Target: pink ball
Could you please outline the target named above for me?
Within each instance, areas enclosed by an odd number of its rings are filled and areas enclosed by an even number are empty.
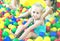
[[[50,27],[48,26],[46,26],[46,31],[50,31]]]
[[[57,36],[60,37],[60,31],[57,31]]]
[[[0,36],[2,36],[2,30],[0,30]]]

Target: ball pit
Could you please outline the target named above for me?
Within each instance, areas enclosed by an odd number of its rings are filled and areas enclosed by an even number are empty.
[[[0,41],[60,41],[57,37],[60,37],[60,14],[59,14],[60,10],[60,7],[59,9],[58,7],[56,12],[52,13],[56,16],[52,17],[50,17],[49,20],[45,20],[46,24],[45,22],[46,26],[46,33],[40,32],[40,36],[39,36],[35,39],[31,39],[27,38],[24,40],[17,40],[19,39],[14,36],[15,35],[10,34],[11,30],[14,34],[16,30],[18,25],[24,25],[28,20],[27,18],[26,20],[23,18],[19,19],[18,16],[22,13],[26,13],[24,12],[28,11],[29,8],[31,8],[31,6],[27,6],[23,6],[23,4],[19,4],[21,5],[21,7],[16,9],[17,10],[13,10],[7,7],[7,8],[1,4],[3,4],[4,3],[0,2]],[[10,2],[10,0],[9,1],[5,0],[5,4],[9,4]],[[30,27],[33,23],[30,23],[32,24],[29,24]],[[26,5],[26,3],[24,4]],[[58,13],[57,10],[58,11],[59,11]],[[36,1],[37,1],[38,0],[36,0]],[[28,2],[28,1],[27,0],[27,2]],[[32,1],[32,3],[33,3],[33,2]],[[31,4],[30,3],[30,5],[31,5]],[[20,12],[19,13],[19,11],[20,11]]]

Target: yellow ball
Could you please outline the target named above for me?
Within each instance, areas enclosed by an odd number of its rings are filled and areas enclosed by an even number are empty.
[[[8,27],[8,28],[12,29],[17,27],[11,24],[9,24]]]
[[[58,28],[57,31],[60,31],[60,28]]]
[[[52,17],[48,20],[51,22],[55,19]]]
[[[32,39],[28,39],[27,41],[34,41]]]
[[[57,29],[58,28],[55,27],[51,28],[51,31],[57,31]]]
[[[0,11],[1,12],[2,12],[1,8]]]
[[[20,21],[19,20],[18,25],[21,25],[23,23]]]
[[[11,34],[8,36],[12,39],[16,38],[15,37],[15,36]]]
[[[3,21],[1,17],[0,19],[0,22]]]
[[[3,29],[4,28],[4,24],[0,24],[0,29]]]
[[[11,15],[9,13],[5,13],[4,16],[7,17]]]
[[[9,33],[12,31],[7,28],[3,30]]]
[[[24,12],[28,9],[25,8],[23,8],[22,12]]]
[[[1,11],[6,11],[6,9],[5,8],[1,8]]]
[[[55,16],[58,16],[60,14],[57,12],[56,11]]]
[[[50,38],[51,37],[46,36],[43,41],[51,41]]]
[[[51,24],[52,23],[48,22],[47,21],[46,26],[50,26]]]
[[[43,38],[39,36],[39,37],[36,38],[35,41],[43,41]]]

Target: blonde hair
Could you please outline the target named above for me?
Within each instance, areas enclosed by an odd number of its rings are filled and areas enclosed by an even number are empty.
[[[43,11],[43,9],[44,9],[42,5],[38,3],[35,4],[31,7],[35,6],[40,7],[39,9]]]

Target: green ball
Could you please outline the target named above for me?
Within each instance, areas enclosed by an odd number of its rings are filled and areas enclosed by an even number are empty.
[[[16,16],[15,11],[13,10],[11,10],[11,14],[14,16]]]
[[[27,9],[30,9],[31,7],[32,6],[27,6]]]
[[[23,4],[20,4],[21,7],[23,7]]]
[[[14,41],[20,41],[16,38],[14,39],[12,40]]]
[[[13,28],[12,31],[14,34],[16,30],[16,28]]]
[[[2,15],[3,14],[0,14],[0,18]]]
[[[50,33],[46,33],[46,36],[50,36]]]
[[[18,26],[18,23],[16,22],[12,23],[16,26]]]
[[[31,23],[27,26],[29,27],[34,24],[32,23]]]
[[[5,31],[2,33],[2,35],[3,37],[8,36],[9,36],[9,33]]]
[[[8,22],[4,22],[4,25],[7,26],[11,23]]]
[[[51,41],[54,41],[56,38],[57,37],[51,37]]]

